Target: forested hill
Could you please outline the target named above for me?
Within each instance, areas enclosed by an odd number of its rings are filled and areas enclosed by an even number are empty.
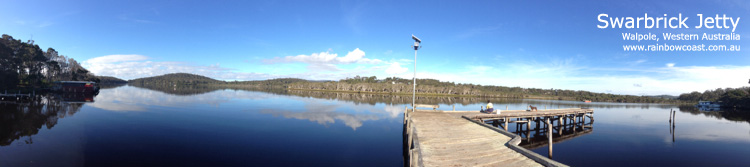
[[[184,73],[172,73],[163,75],[129,80],[128,83],[133,84],[175,84],[179,85],[190,84],[219,84],[224,82],[207,77],[199,75]]]
[[[302,79],[292,78],[281,78],[265,80],[255,81],[223,81],[200,75],[185,73],[171,73],[164,75],[149,77],[135,79],[127,81],[128,83],[133,84],[157,84],[155,85],[166,84],[170,85],[177,84],[201,84],[224,85],[243,85],[266,86],[285,86],[292,83],[301,82],[317,82],[315,81],[310,81]]]

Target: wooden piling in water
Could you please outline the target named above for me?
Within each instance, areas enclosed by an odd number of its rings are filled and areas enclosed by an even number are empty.
[[[504,128],[507,132],[508,128],[508,118],[506,117],[502,120],[504,120]]]
[[[548,154],[549,158],[553,157],[552,156],[552,146],[553,142],[552,133],[552,126],[550,122],[550,118],[548,117],[546,118],[546,122],[548,125],[548,135],[547,133],[549,147]]]

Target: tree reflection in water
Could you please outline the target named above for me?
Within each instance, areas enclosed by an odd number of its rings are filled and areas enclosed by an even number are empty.
[[[49,94],[45,95],[38,95],[33,99],[25,101],[0,101],[0,130],[0,146],[6,146],[24,137],[29,136],[29,139],[25,141],[28,145],[33,143],[30,137],[37,134],[42,127],[49,129],[53,128],[57,123],[59,119],[71,116],[78,112],[87,100],[93,99],[93,95],[75,94],[66,94],[58,95]]]
[[[745,122],[750,124],[750,111],[735,109],[727,108],[723,108],[718,111],[702,111],[698,108],[693,106],[679,106],[679,111],[685,113],[689,113],[692,115],[703,115],[707,117],[715,118],[720,120],[723,119],[729,120],[735,122]]]
[[[356,104],[365,104],[374,105],[377,103],[384,103],[388,106],[397,106],[411,104],[412,97],[407,95],[381,94],[357,93],[337,92],[294,90],[289,90],[277,87],[249,87],[233,88],[209,85],[205,86],[181,86],[159,85],[129,85],[148,89],[175,95],[196,95],[226,89],[264,92],[279,95],[290,95],[302,97],[310,97],[318,99],[323,99],[345,101],[350,101]],[[628,103],[585,103],[574,101],[544,100],[513,99],[505,98],[489,98],[496,104],[520,104],[524,103],[539,106],[547,106],[550,108],[597,108],[608,109],[615,108],[638,109],[644,109],[655,108],[667,110],[675,106],[671,104]],[[701,114],[719,119],[725,119],[735,121],[741,121],[750,123],[750,112],[728,109],[721,111],[708,112],[700,111],[696,108],[692,106],[680,106],[678,111],[690,113],[695,115]],[[421,96],[416,99],[417,103],[424,104],[471,105],[484,103],[489,99],[484,97],[460,97],[438,96]],[[444,107],[443,110],[452,110],[448,107]],[[476,110],[478,110],[479,104]]]

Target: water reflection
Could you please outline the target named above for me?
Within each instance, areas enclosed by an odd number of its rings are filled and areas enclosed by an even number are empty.
[[[208,93],[219,90],[225,90],[229,89],[233,90],[237,90],[256,91],[269,93],[274,94],[287,94],[287,90],[283,88],[277,87],[265,87],[243,86],[237,86],[229,87],[225,86],[209,85],[179,85],[157,84],[149,84],[129,83],[128,86],[131,86],[160,92],[173,95],[182,95],[186,96],[193,95],[198,95]]]
[[[175,107],[182,108],[203,104],[207,104],[213,106],[217,106],[223,103],[227,103],[232,99],[262,99],[270,96],[264,93],[249,93],[234,91],[218,91],[189,96],[185,95],[175,95],[143,88],[128,86],[118,88],[100,92],[96,99],[97,102],[90,105],[90,106],[111,111],[148,111],[149,106]]]
[[[713,111],[703,111],[698,108],[694,106],[679,106],[679,111],[684,113],[688,113],[692,115],[703,115],[707,117],[715,118],[720,120],[724,119],[735,122],[745,122],[750,124],[750,111],[741,110],[737,109],[724,109]]]
[[[46,95],[34,101],[24,102],[0,102],[0,166],[222,166],[295,166],[301,164],[316,166],[355,166],[363,164],[371,164],[375,166],[392,166],[402,164],[399,152],[400,143],[396,140],[400,134],[400,113],[404,106],[387,105],[383,103],[370,104],[347,101],[330,100],[262,92],[224,89],[189,95],[177,95],[131,86],[121,86],[101,90],[97,96],[75,95]],[[59,119],[68,117],[77,116],[57,123]],[[288,161],[292,154],[294,161]],[[304,123],[288,123],[296,121]]]
[[[670,108],[669,124],[670,134],[672,137],[672,143],[676,142],[675,141],[675,135],[676,121],[675,119],[676,113],[677,112],[671,109]]]
[[[265,88],[263,87],[226,87],[205,85],[191,86],[157,85],[144,85],[131,83],[130,86],[152,90],[173,95],[197,95],[209,93],[219,90],[241,90],[262,92],[279,95],[291,95],[301,97],[307,97],[319,99],[343,101],[348,101],[373,105],[380,103],[395,105],[411,104],[413,96],[407,95],[379,94],[357,93],[332,92],[318,91],[290,90],[274,87]],[[469,109],[478,111],[480,106],[488,100],[496,104],[519,104],[523,103],[550,109],[559,108],[602,108],[606,109],[615,108],[638,109],[651,109],[649,108],[668,109],[675,106],[671,104],[628,103],[603,103],[599,102],[589,103],[574,101],[546,100],[521,99],[499,98],[471,97],[423,96],[416,98],[416,102],[422,104],[442,104],[442,106],[461,105],[465,106],[472,105]],[[449,110],[453,108],[440,108],[444,110]]]
[[[269,98],[273,95],[290,96],[349,102],[368,105],[387,104],[383,107],[375,111],[386,111],[392,119],[403,112],[403,106],[411,103],[412,97],[399,95],[331,92],[295,90],[290,90],[275,88],[249,87],[235,88],[208,86],[183,86],[153,85],[132,85],[137,87],[156,91],[150,91],[133,94],[123,93],[127,91],[112,92],[104,97],[110,97],[114,99],[97,99],[105,102],[97,102],[96,107],[121,111],[132,105],[122,103],[130,100],[134,95],[138,99],[147,99],[137,103],[171,106],[180,105],[188,105],[192,103],[206,103],[217,105],[227,102],[226,99],[236,98],[243,93],[227,94],[228,90],[238,91],[243,90],[253,92],[263,92],[267,94],[249,94],[256,97],[239,97],[253,99],[262,98]],[[452,110],[455,105],[455,110],[478,110],[488,99],[498,106],[507,106],[511,109],[524,109],[528,105],[538,106],[540,109],[571,108],[621,109],[661,109],[668,110],[676,106],[672,104],[624,103],[588,103],[576,101],[542,100],[520,99],[469,97],[449,97],[428,96],[424,97],[417,97],[417,103],[428,104],[440,104],[443,110]],[[686,112],[696,115],[700,114],[715,118],[746,122],[750,123],[750,112],[731,110],[733,111],[703,112],[692,106],[679,106],[679,112]],[[294,117],[292,113],[281,114],[279,110],[275,115],[286,115],[292,118],[303,118],[298,115]],[[190,98],[177,98],[177,96],[166,96],[163,94],[186,96],[190,95]],[[643,118],[639,115],[632,115],[633,119],[653,119],[651,118]],[[130,110],[142,111],[142,108],[136,107]],[[168,97],[165,99],[153,99],[157,97]],[[355,106],[355,109],[363,107],[363,106]],[[270,114],[270,110],[263,112]]]
[[[724,109],[717,111],[703,111],[693,106],[679,106],[672,115],[670,129],[671,127],[671,135],[663,140],[668,143],[671,143],[677,140],[686,141],[707,141],[744,142],[750,142],[750,137],[738,132],[743,131],[750,125],[750,111],[730,109]],[[748,123],[743,126],[739,126],[734,123]],[[666,114],[663,118],[665,122],[669,119]]]
[[[374,105],[350,102],[336,102],[332,100],[308,99],[310,98],[289,97],[292,99],[303,101],[304,109],[302,110],[296,111],[274,108],[268,108],[260,110],[259,112],[265,114],[270,114],[274,116],[282,116],[285,118],[292,118],[302,120],[308,120],[323,125],[327,127],[337,120],[342,121],[347,126],[355,130],[363,125],[364,121],[380,120],[386,118],[397,118],[404,110],[404,106],[384,105],[384,109]],[[351,112],[347,112],[347,110],[352,110]]]
[[[113,86],[112,89],[102,88],[99,95],[92,97],[81,95],[45,95],[28,102],[0,102],[0,162],[0,166],[22,166],[31,160],[48,162],[39,166],[65,166],[75,163],[57,163],[57,159],[67,159],[94,166],[110,166],[118,163],[127,166],[136,166],[140,162],[155,162],[141,166],[222,166],[290,166],[302,164],[313,166],[336,166],[328,162],[342,163],[344,167],[365,164],[376,164],[386,162],[399,165],[401,160],[400,154],[401,116],[406,104],[411,103],[411,96],[378,94],[336,93],[277,90],[249,91],[242,89],[213,89],[189,90],[182,93],[130,86]],[[750,142],[748,112],[732,110],[706,112],[691,108],[663,104],[595,103],[549,100],[490,99],[498,107],[513,109],[525,109],[528,104],[550,109],[580,107],[596,110],[597,132],[593,133],[593,124],[570,125],[571,120],[563,120],[563,126],[554,125],[552,131],[555,159],[571,166],[622,164],[633,166],[647,166],[656,164],[699,165],[716,162],[733,162],[722,166],[741,166],[746,160],[733,157],[750,154],[745,148]],[[522,125],[510,124],[509,130],[523,137],[522,146],[541,154],[547,152],[546,128],[532,121],[533,128]],[[443,110],[451,110],[455,104],[457,110],[477,110],[486,103],[487,98],[447,97],[420,97],[417,103],[440,104]],[[692,162],[690,156],[709,157],[697,163]],[[671,107],[680,112],[667,113]],[[61,120],[75,114],[76,118]],[[289,161],[290,155],[294,155],[294,161]],[[633,157],[640,158],[637,162],[632,161]],[[670,129],[662,125],[669,123]]]
[[[208,86],[209,85],[182,85],[176,86],[178,85],[162,84],[144,84],[134,83],[130,83],[127,85],[152,90],[174,95],[194,95],[208,93],[216,90],[220,90],[220,88]]]
[[[24,141],[25,144],[33,144],[32,136],[37,134],[42,127],[49,129],[53,128],[57,124],[59,119],[72,116],[79,111],[86,101],[94,95],[74,94],[60,94],[56,95],[50,94],[45,95],[38,95],[30,100],[24,101],[0,101],[0,130],[0,146],[5,146],[9,145],[15,141],[27,137]]]
[[[188,108],[205,104],[216,107],[239,103],[246,105],[255,106],[244,110],[280,117],[312,121],[327,127],[337,121],[342,121],[344,125],[356,130],[366,121],[380,120],[387,118],[391,119],[399,117],[404,110],[404,105],[386,104],[380,102],[371,104],[352,101],[345,101],[330,99],[309,98],[304,96],[288,95],[276,94],[263,92],[228,89],[192,90],[186,92],[203,92],[189,95],[185,94],[179,95],[170,94],[169,91],[154,91],[148,88],[125,86],[119,88],[100,92],[95,102],[89,106],[111,111],[148,111],[155,106],[175,108]],[[294,108],[298,106],[303,108]]]
[[[116,84],[101,84],[99,85],[100,89],[111,89],[119,87],[125,86],[128,84],[122,83],[118,83]]]
[[[592,133],[594,121],[593,119],[584,119],[588,116],[582,115],[573,117],[569,115],[564,116],[551,117],[547,123],[545,118],[538,117],[536,118],[519,118],[508,120],[515,123],[508,124],[508,131],[517,135],[522,138],[521,142],[519,146],[532,150],[546,146],[548,149],[547,153],[549,158],[553,158],[553,147],[554,143],[558,143]],[[502,129],[505,128],[502,123],[497,120],[486,122]]]
[[[378,120],[380,117],[373,115],[360,115],[341,113],[329,111],[320,111],[300,112],[296,112],[281,110],[277,110],[265,109],[260,111],[260,113],[269,114],[276,116],[282,116],[285,118],[290,118],[313,121],[325,126],[328,127],[328,124],[333,123],[337,120],[343,121],[346,126],[350,127],[354,130],[362,126],[362,121],[374,120]]]
[[[550,109],[563,108],[586,108],[609,109],[653,109],[651,108],[660,109],[669,109],[675,106],[672,104],[667,104],[645,103],[623,103],[601,102],[589,102],[571,101],[549,100],[538,100],[528,99],[523,102],[542,108],[547,107]]]
[[[580,122],[574,124],[572,122],[560,124],[555,125],[553,120],[553,130],[552,132],[553,144],[573,139],[585,135],[593,133],[593,121],[588,122],[584,123]],[[511,132],[522,137],[522,142],[518,145],[527,149],[534,149],[549,145],[547,134],[548,130],[542,121],[541,127],[537,122],[537,126],[532,126],[532,129],[523,129],[523,126],[518,126],[516,131]],[[531,125],[535,124],[533,121]]]

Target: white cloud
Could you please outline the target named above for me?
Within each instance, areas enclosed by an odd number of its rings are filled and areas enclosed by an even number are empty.
[[[356,49],[350,52],[348,52],[346,56],[340,58],[336,58],[339,59],[337,60],[343,63],[350,63],[355,62],[364,58],[365,54],[366,53],[358,48],[356,48]]]
[[[307,69],[312,72],[329,71],[341,71],[345,70],[340,68],[336,65],[345,64],[379,64],[383,62],[382,60],[365,58],[366,53],[358,48],[357,48],[347,53],[344,57],[340,57],[335,53],[331,53],[331,50],[327,51],[318,53],[313,53],[309,55],[286,56],[282,58],[278,57],[271,59],[266,59],[262,61],[269,64],[284,63],[304,63],[308,64]]]
[[[409,70],[407,69],[409,68],[401,67],[401,66],[398,62],[394,62],[384,71],[388,74],[391,75],[395,75],[403,73]]]
[[[297,62],[315,64],[349,64],[354,63],[377,64],[383,61],[376,59],[372,59],[364,58],[366,53],[358,48],[354,50],[349,52],[344,57],[338,57],[338,54],[328,51],[317,53],[313,53],[308,55],[287,56],[283,58],[276,57],[278,58],[264,60],[264,62],[273,64],[274,63],[288,63]]]
[[[669,67],[674,67],[675,65],[675,63],[667,63],[666,66]]]
[[[313,63],[332,63],[336,60],[337,54],[332,54],[327,51],[326,52],[314,53],[310,55],[286,56],[281,62],[294,62]]]

